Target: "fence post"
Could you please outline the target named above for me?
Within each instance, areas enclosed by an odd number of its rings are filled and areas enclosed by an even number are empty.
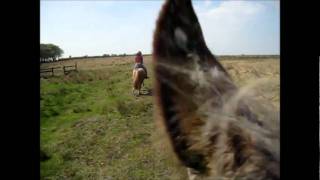
[[[54,70],[55,69],[51,68],[52,74],[53,77],[54,75]]]
[[[75,70],[78,71],[77,68],[77,62],[75,62]]]
[[[65,70],[65,66],[63,66],[63,68],[64,76],[66,74]]]

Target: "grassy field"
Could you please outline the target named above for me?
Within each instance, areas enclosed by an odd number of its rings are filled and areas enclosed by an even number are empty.
[[[41,149],[50,159],[41,162],[41,179],[164,179],[186,179],[185,169],[179,167],[171,151],[167,141],[163,140],[164,135],[155,122],[153,116],[152,79],[151,56],[145,56],[145,63],[149,71],[150,79],[146,80],[143,89],[144,94],[139,97],[132,96],[131,86],[132,65],[133,57],[120,57],[74,60],[42,64],[40,68],[52,67],[64,65],[71,65],[77,62],[79,72],[74,72],[67,75],[62,75],[62,70],[56,77],[41,78],[41,96],[40,100],[41,106]],[[267,58],[263,59],[220,60],[234,80],[239,86],[243,86],[253,81],[263,78],[270,80],[261,90],[260,97],[272,103],[275,107],[279,108],[279,59]]]

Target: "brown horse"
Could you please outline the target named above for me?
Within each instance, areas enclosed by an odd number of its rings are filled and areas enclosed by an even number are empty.
[[[200,25],[192,6],[191,0],[166,0],[160,13],[154,35],[153,50],[153,59],[155,74],[155,89],[156,105],[174,151],[177,157],[188,170],[190,179],[230,179],[253,180],[280,180],[279,133],[279,122],[277,116],[270,117],[274,112],[268,112],[264,109],[258,112],[257,105],[250,102],[248,97],[241,96],[243,93],[233,82],[228,73],[206,46]],[[261,111],[264,115],[258,116]]]
[[[143,68],[135,68],[133,71],[133,76],[132,74],[133,80],[133,89],[132,91],[135,96],[140,95],[141,87],[145,78],[146,78],[146,73]]]

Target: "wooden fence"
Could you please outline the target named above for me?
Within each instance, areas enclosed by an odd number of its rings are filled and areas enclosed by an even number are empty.
[[[70,72],[75,71],[77,72],[78,71],[77,68],[77,63],[74,64],[76,65],[68,66],[63,66],[63,71],[65,75],[69,74]]]
[[[78,72],[77,63],[75,63],[75,65],[62,66],[64,76],[65,75],[66,75],[73,71]],[[61,69],[61,66],[57,67],[46,68],[40,69],[40,77],[42,77],[45,75],[41,76],[41,74],[47,74],[47,76],[49,72],[51,76],[54,76],[55,75],[54,70],[57,69]]]

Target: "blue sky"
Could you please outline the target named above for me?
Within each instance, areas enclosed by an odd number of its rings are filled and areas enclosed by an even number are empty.
[[[40,43],[52,43],[61,47],[65,51],[64,57],[70,56],[75,56],[111,54],[117,54],[124,53],[131,54],[140,50],[144,53],[151,53],[152,49],[152,38],[156,20],[160,9],[164,1],[159,0],[151,1],[142,0],[140,1],[113,1],[109,0],[91,1],[80,0],[76,1],[60,0],[41,0],[40,13]],[[201,25],[208,47],[213,53],[218,55],[247,54],[280,54],[280,32],[279,1],[274,0],[244,1],[235,0],[231,1],[219,1],[199,0],[193,2],[194,7]]]

